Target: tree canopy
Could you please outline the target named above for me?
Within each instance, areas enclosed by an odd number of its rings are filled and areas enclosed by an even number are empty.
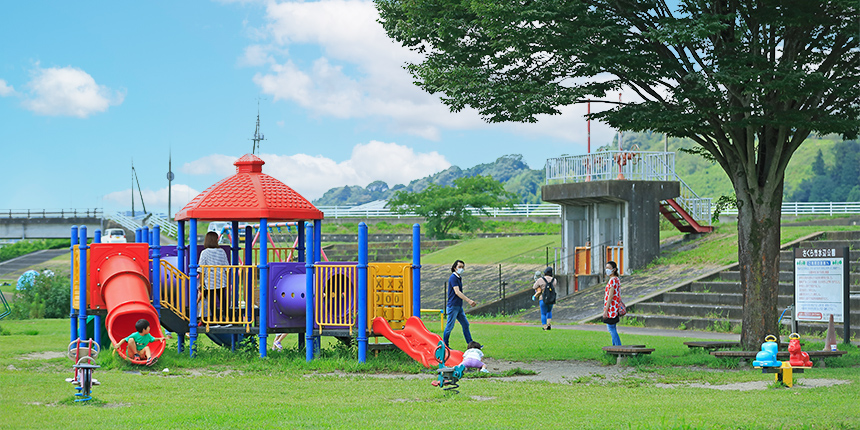
[[[411,193],[400,191],[389,201],[389,205],[395,212],[404,213],[413,212],[426,218],[427,235],[439,239],[450,237],[450,232],[454,227],[467,232],[481,227],[482,222],[469,208],[473,208],[488,216],[492,215],[487,209],[513,206],[515,195],[504,190],[503,184],[489,176],[478,175],[471,177],[462,177],[454,180],[454,186],[449,187],[431,184],[422,191]]]
[[[860,128],[860,62],[857,0],[681,0],[673,7],[664,0],[376,0],[381,23],[390,37],[423,55],[423,61],[406,66],[423,90],[442,94],[442,100],[453,112],[472,106],[489,122],[513,121],[536,122],[539,114],[558,114],[563,106],[591,99],[602,99],[618,91],[631,90],[637,98],[590,116],[617,128],[634,131],[651,130],[693,140],[702,154],[713,158],[729,176],[738,202],[739,256],[744,305],[741,339],[745,347],[755,347],[767,334],[778,333],[779,231],[785,169],[792,155],[811,133],[838,133],[854,139]]]

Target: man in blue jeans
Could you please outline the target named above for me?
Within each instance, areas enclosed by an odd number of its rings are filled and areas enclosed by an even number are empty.
[[[459,321],[467,344],[473,340],[469,328],[469,323],[463,309],[463,302],[465,301],[472,307],[476,306],[476,302],[468,298],[463,292],[462,274],[464,270],[465,264],[462,260],[456,260],[452,266],[452,274],[449,278],[447,292],[447,303],[446,308],[447,320],[443,335],[443,339],[446,346],[448,346],[450,334],[453,329],[455,320]]]

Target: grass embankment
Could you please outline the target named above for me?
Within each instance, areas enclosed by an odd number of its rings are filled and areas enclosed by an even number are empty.
[[[540,265],[545,264],[547,257],[547,248],[549,248],[549,258],[554,259],[553,248],[560,246],[560,235],[552,235],[505,237],[481,239],[470,239],[438,251],[422,256],[422,264],[449,264],[457,259],[465,261],[469,264],[492,264],[503,263]]]

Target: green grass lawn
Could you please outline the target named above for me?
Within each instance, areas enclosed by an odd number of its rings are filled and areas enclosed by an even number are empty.
[[[690,351],[680,343],[688,339],[625,335],[624,342],[641,343],[657,348],[653,356],[634,363],[620,380],[609,381],[597,375],[563,383],[510,381],[503,378],[467,378],[461,381],[459,395],[430,386],[432,374],[395,350],[358,366],[348,349],[325,342],[323,358],[305,364],[302,352],[292,349],[260,360],[254,353],[236,352],[204,345],[196,359],[175,353],[175,339],[155,369],[127,365],[106,352],[98,360],[105,367],[94,372],[103,385],[95,386],[91,404],[74,404],[72,386],[62,380],[71,375],[71,361],[65,358],[40,359],[33,354],[62,351],[68,342],[68,322],[64,320],[3,321],[0,325],[9,334],[0,336],[0,396],[4,400],[0,428],[31,429],[69,428],[143,428],[147,429],[274,428],[558,428],[857,428],[860,418],[860,377],[857,348],[851,347],[842,362],[829,362],[826,369],[815,368],[797,376],[794,389],[774,387],[758,391],[716,390],[693,387],[688,384],[724,384],[772,379],[751,368],[739,370],[704,353]],[[533,327],[472,324],[474,336],[484,344],[487,357],[515,361],[582,360],[600,363],[609,362],[598,349],[608,341],[608,333],[573,330],[541,331]],[[816,388],[802,388],[805,378],[846,380],[848,384]],[[551,399],[554,413],[549,419],[540,399]],[[452,346],[462,348],[462,336],[456,331]],[[373,377],[377,373],[394,374],[385,378]],[[168,375],[159,371],[169,366]],[[287,339],[294,345],[295,334]]]

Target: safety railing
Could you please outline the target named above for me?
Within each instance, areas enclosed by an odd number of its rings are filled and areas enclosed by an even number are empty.
[[[120,213],[115,213],[108,216],[108,219],[115,222],[119,224],[123,227],[133,232],[141,226],[137,221],[130,217],[124,215]]]
[[[829,215],[860,214],[860,202],[783,202],[781,207],[782,215],[791,215],[795,216],[808,215]],[[736,206],[722,210],[721,214],[728,215],[737,215],[738,212]]]
[[[99,208],[90,209],[8,209],[0,210],[0,218],[81,218],[103,218],[103,210]]]
[[[712,199],[699,197],[675,172],[675,152],[637,151],[607,151],[576,156],[566,156],[547,159],[546,166],[546,184],[596,181],[622,179],[633,180],[678,181],[681,187],[681,194],[676,200],[697,222],[711,225]]]
[[[412,267],[410,263],[370,263],[368,269],[368,296],[370,300],[368,308],[368,320],[372,321],[375,317],[384,317],[393,329],[399,329],[403,327],[407,318],[412,315]]]
[[[319,210],[323,211],[326,218],[349,218],[353,217],[362,218],[388,218],[417,217],[421,215],[413,213],[396,213],[388,208],[363,209],[353,206],[317,206]],[[510,216],[529,217],[546,216],[557,217],[561,215],[561,209],[559,205],[547,203],[540,204],[516,204],[509,208],[485,208],[486,212],[492,217],[505,217]],[[485,216],[481,209],[475,208],[467,208],[473,215],[480,216]]]
[[[225,266],[205,266],[200,266],[200,277],[201,283],[198,287],[201,297],[198,313],[201,321],[208,329],[210,325],[244,325],[247,332],[256,323],[254,308],[258,301],[258,276],[254,266],[247,265]]]
[[[160,226],[161,232],[167,236],[175,238],[179,237],[178,236],[178,227],[176,223],[172,222],[166,218],[161,217],[155,214],[150,214],[148,218],[146,218],[146,224],[151,227],[156,225]]]
[[[160,272],[160,295],[162,307],[169,309],[185,321],[190,321],[189,314],[189,277],[183,272],[165,260],[160,260],[161,271]]]
[[[316,323],[321,327],[348,327],[351,334],[357,311],[356,307],[357,297],[357,267],[353,265],[322,264],[315,266],[314,298]]]
[[[296,248],[288,247],[267,247],[267,260],[269,263],[278,262],[288,262],[297,260],[297,252]],[[259,247],[253,247],[251,254],[251,264],[255,265],[255,266],[259,264]],[[240,248],[239,254],[244,260],[245,248]]]

